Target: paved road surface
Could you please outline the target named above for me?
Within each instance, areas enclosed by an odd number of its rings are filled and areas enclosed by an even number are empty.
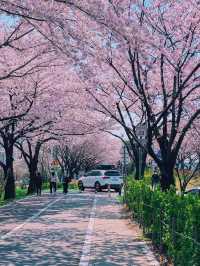
[[[131,225],[121,215],[121,206],[117,203],[115,194],[113,193],[110,199],[106,193],[83,192],[85,193],[71,193],[66,196],[59,194],[56,196],[50,196],[46,194],[41,197],[33,197],[25,199],[0,209],[0,265],[5,266],[25,266],[34,265],[43,266],[59,265],[65,266],[113,266],[117,265],[132,266],[155,266],[159,265],[151,252],[144,243],[139,238],[140,233],[137,226]]]

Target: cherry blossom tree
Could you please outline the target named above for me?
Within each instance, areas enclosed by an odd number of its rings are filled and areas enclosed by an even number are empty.
[[[168,4],[162,1],[155,1],[151,3],[137,1],[128,10],[128,2],[124,1],[120,3],[112,1],[113,11],[115,14],[112,18],[116,17],[114,30],[107,24],[109,30],[101,32],[102,44],[98,46],[95,52],[102,57],[102,69],[109,65],[112,74],[106,76],[111,79],[106,88],[100,89],[101,93],[97,92],[92,89],[92,93],[102,107],[102,100],[97,98],[97,94],[102,96],[115,94],[109,89],[117,88],[120,97],[125,99],[128,95],[132,101],[135,111],[138,107],[144,111],[147,126],[147,150],[159,166],[161,173],[161,184],[163,189],[167,189],[174,184],[174,176],[173,172],[177,156],[184,139],[195,120],[199,118],[200,111],[198,103],[199,95],[199,68],[200,68],[198,55],[199,51],[199,7],[196,1],[185,1],[182,4],[175,2]],[[159,148],[162,157],[157,155],[152,144],[152,139]],[[90,75],[88,79],[90,83],[94,82],[93,76],[99,75],[99,68],[96,75]],[[95,61],[92,64],[92,57],[88,57],[88,61],[94,70]],[[117,83],[115,78],[116,74],[122,84]],[[104,44],[107,35],[108,47]],[[116,33],[116,23],[119,27]]]
[[[109,75],[112,79],[109,83],[113,83],[113,77],[117,75],[123,85],[119,87],[120,94],[124,96],[126,92],[130,95],[131,99],[137,101],[137,105],[144,110],[145,118],[148,130],[147,139],[147,150],[159,166],[161,173],[161,183],[163,190],[168,189],[170,185],[174,185],[174,175],[173,171],[180,148],[190,128],[195,120],[199,119],[200,111],[198,102],[199,98],[199,70],[200,66],[199,61],[199,5],[197,1],[188,1],[167,3],[162,1],[155,1],[150,3],[146,1],[135,1],[132,5],[128,5],[129,1],[117,2],[111,1],[111,7],[106,11],[110,12],[112,7],[112,15],[109,21],[106,20],[107,16],[102,15],[102,20],[101,27],[97,28],[96,35],[93,39],[96,46],[91,49],[86,61],[86,64],[90,71],[84,66],[87,79],[91,84],[96,84],[93,79],[99,75],[99,68],[95,67],[101,58],[102,68],[108,65],[111,69],[113,75]],[[157,155],[151,144],[152,140],[159,146],[161,157]],[[94,11],[87,16],[99,24],[99,16],[94,17]],[[114,94],[103,87],[103,94]],[[92,89],[94,94],[99,93],[95,85]],[[113,27],[111,25],[111,20],[114,20]],[[90,34],[83,35],[87,38]],[[88,22],[87,27],[91,30]],[[106,26],[102,29],[102,24]],[[108,39],[108,45],[105,44]]]
[[[28,170],[29,170],[29,184],[27,194],[32,194],[35,190],[35,180],[38,168],[39,159],[41,150],[43,146],[47,142],[48,142],[55,138],[49,136],[45,138],[45,136],[41,136],[38,138],[37,136],[37,139],[33,138],[32,139],[28,137],[27,137],[15,144],[16,147],[20,150],[25,162],[26,162]]]
[[[2,91],[5,91],[2,98],[2,108],[1,113],[5,116],[11,118],[1,122],[2,128],[0,128],[1,144],[5,150],[6,156],[6,163],[0,163],[4,170],[6,182],[5,191],[5,198],[13,198],[15,194],[15,188],[13,170],[13,148],[15,144],[21,150],[30,171],[30,181],[29,192],[33,191],[34,179],[37,167],[39,152],[43,144],[53,138],[60,138],[66,135],[82,135],[94,132],[103,125],[101,117],[92,112],[86,111],[86,97],[82,94],[78,95],[77,90],[77,85],[75,81],[75,77],[72,78],[72,74],[69,69],[67,73],[65,70],[65,65],[58,55],[56,58],[50,52],[50,59],[46,53],[44,61],[33,65],[30,72],[25,75],[12,77],[5,79],[2,83]],[[33,145],[31,140],[33,136],[38,137],[35,145]],[[26,110],[26,114],[22,116],[17,116],[18,113],[25,113],[23,110]],[[25,148],[22,144],[26,142]],[[48,61],[48,67],[45,65]],[[9,59],[6,63],[9,64]],[[45,136],[41,138],[44,133]]]
[[[144,116],[143,120],[147,125],[147,148],[140,144],[134,133],[135,127],[126,126],[126,130],[133,136],[138,144],[149,153],[159,166],[161,173],[161,185],[164,190],[174,184],[174,169],[179,150],[193,123],[199,118],[200,112],[198,101],[199,97],[199,4],[197,0],[173,1],[137,1],[69,1],[55,0],[49,5],[50,1],[34,1],[34,6],[32,1],[2,1],[2,11],[28,19],[35,28],[61,51],[69,56],[72,62],[77,61],[77,70],[81,73],[86,85],[87,89],[100,106],[106,95],[110,95],[115,99],[117,89],[118,98],[123,106],[121,98],[126,99],[128,94],[132,106],[131,111],[136,114],[141,109],[140,120]],[[108,73],[104,71],[104,87],[98,87],[101,71],[109,69]],[[159,148],[161,156],[159,156],[153,147],[152,142]],[[118,112],[119,104],[112,107]],[[62,10],[59,19],[57,14]],[[56,36],[59,41],[56,45]],[[64,37],[62,43],[60,36]]]
[[[1,91],[0,126],[1,146],[4,148],[6,157],[6,162],[0,162],[0,164],[4,171],[5,181],[5,199],[11,198],[15,198],[15,190],[13,168],[13,152],[14,144],[28,133],[44,127],[48,129],[52,121],[49,116],[45,118],[47,120],[41,120],[41,113],[45,114],[45,105],[40,105],[44,108],[37,109],[39,101],[35,99],[41,97],[41,90],[46,88],[45,87],[44,77],[41,76],[41,70],[48,66],[49,68],[51,65],[51,59],[53,59],[49,53],[47,56],[47,50],[50,54],[50,49],[43,42],[39,43],[37,38],[32,38],[35,42],[30,45],[27,38],[28,33],[25,31],[20,32],[22,25],[20,24],[8,35],[4,32],[4,37],[5,41],[2,44],[1,49],[2,55],[0,76],[1,81],[0,88]],[[40,57],[45,56],[45,59]],[[43,104],[45,101],[43,97]]]
[[[200,141],[199,137],[199,133],[200,133],[196,126],[193,129],[184,141],[183,144],[180,149],[177,158],[176,165],[176,169],[177,177],[179,182],[181,193],[184,193],[189,183],[199,175],[200,163],[200,145],[199,141]]]
[[[88,136],[80,137],[75,136],[70,138],[62,139],[56,147],[56,158],[59,163],[63,173],[72,178],[76,175],[77,176],[81,170],[83,171],[87,171],[91,169],[96,167],[99,163],[107,163],[116,164],[120,159],[120,153],[121,143],[115,139],[106,135],[104,132],[100,134],[93,134]]]

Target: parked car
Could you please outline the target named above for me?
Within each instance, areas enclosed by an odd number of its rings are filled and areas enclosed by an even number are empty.
[[[194,187],[190,189],[185,191],[186,196],[188,194],[200,196],[200,187]]]
[[[78,183],[79,189],[83,191],[86,188],[95,188],[96,191],[100,191],[103,189],[107,189],[109,184],[110,186],[110,188],[116,190],[114,191],[118,192],[120,191],[123,184],[123,179],[119,172],[115,170],[93,170],[87,173],[83,176],[79,178]]]

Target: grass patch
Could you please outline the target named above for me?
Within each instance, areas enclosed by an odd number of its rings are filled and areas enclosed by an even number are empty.
[[[21,199],[27,196],[27,189],[22,189],[18,187],[16,189],[16,199]]]
[[[119,203],[123,203],[123,196],[119,196],[119,194],[116,198]]]
[[[16,198],[13,200],[5,200],[3,199],[3,195],[1,195],[0,202],[0,206],[3,206],[7,204],[16,200],[22,199],[26,197],[27,197],[27,188],[24,188],[16,187]],[[78,191],[78,187],[77,182],[72,181],[69,185],[69,190],[76,191]],[[49,192],[49,182],[48,184],[47,182],[43,184],[42,188],[42,192]],[[63,188],[61,183],[58,183],[57,186],[57,190],[58,192],[62,192]]]
[[[143,182],[144,181],[147,185],[151,185],[151,179],[153,172],[153,170],[149,167],[148,166],[145,170]],[[193,187],[197,187],[200,186],[200,176],[197,176],[193,178],[192,179],[188,184],[187,189],[189,189]],[[180,186],[179,181],[177,177],[175,172],[174,172],[176,188],[179,192],[180,190]],[[129,175],[128,176],[129,180],[131,177],[134,181],[134,173],[133,173]]]
[[[23,189],[19,187],[16,187],[16,198],[14,200],[18,200],[26,197],[27,195],[27,189]],[[5,200],[4,201],[3,196],[2,194],[0,201],[0,206],[3,206],[13,201],[13,200]]]
[[[78,184],[76,180],[72,180],[69,184],[68,188],[71,190],[78,190]],[[50,186],[49,182],[44,182],[42,186],[42,190],[50,190]],[[60,183],[57,183],[57,189],[58,191],[62,191],[63,187],[62,183],[58,182]]]

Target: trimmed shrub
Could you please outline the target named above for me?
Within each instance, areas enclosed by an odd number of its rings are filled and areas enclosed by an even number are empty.
[[[167,255],[173,262],[175,266],[200,266],[200,202],[199,198],[191,195],[183,196],[176,195],[175,191],[173,189],[167,192],[162,192],[158,189],[154,191],[151,190],[150,186],[142,181],[135,181],[130,178],[126,182],[124,196],[124,201],[132,212],[133,216],[139,223],[142,226],[144,234],[151,238],[154,245]]]

